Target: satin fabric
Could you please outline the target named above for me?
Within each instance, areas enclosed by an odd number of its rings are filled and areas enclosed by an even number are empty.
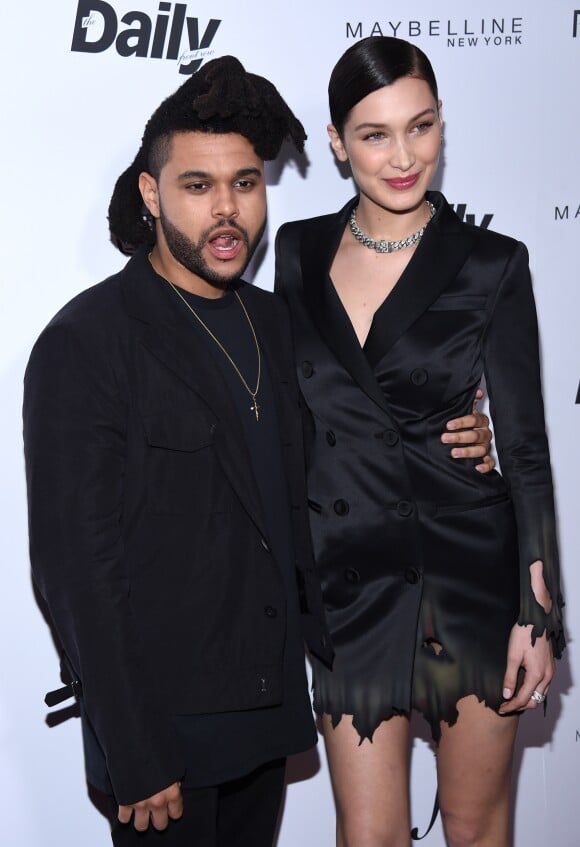
[[[536,317],[525,246],[510,238],[461,223],[439,192],[428,194],[437,211],[401,278],[375,315],[367,341],[362,349],[328,273],[356,198],[339,213],[283,226],[277,237],[276,289],[290,305],[300,386],[313,417],[308,466],[311,530],[335,654],[332,672],[315,661],[315,708],[339,721],[342,714],[352,714],[359,734],[370,737],[381,719],[416,708],[425,714],[438,738],[440,721],[454,722],[458,700],[471,693],[495,709],[501,702],[509,633],[514,623],[533,624],[533,638],[547,630],[558,656],[563,646],[558,560],[549,455],[545,431],[539,369]],[[483,374],[486,378],[502,471],[480,475],[473,460],[454,460],[439,438],[448,420],[469,413]],[[549,615],[537,603],[531,589],[529,567],[537,558],[544,562],[544,577],[554,604]]]

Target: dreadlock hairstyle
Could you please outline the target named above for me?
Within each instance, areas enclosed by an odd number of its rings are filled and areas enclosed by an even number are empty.
[[[242,135],[251,143],[257,155],[265,161],[277,158],[284,140],[290,140],[298,152],[303,152],[306,135],[303,127],[271,82],[260,76],[246,72],[239,60],[232,56],[224,56],[209,62],[193,75],[158,107],[146,125],[139,150],[132,164],[117,180],[108,210],[109,230],[112,243],[124,254],[131,255],[142,245],[152,247],[156,241],[151,219],[144,207],[138,185],[139,174],[145,170],[157,178],[169,154],[171,137],[174,133],[192,131],[220,134],[235,133]]]

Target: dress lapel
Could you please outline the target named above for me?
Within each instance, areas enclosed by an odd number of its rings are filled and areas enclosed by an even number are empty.
[[[436,212],[407,267],[391,292],[376,312],[364,349],[370,364],[373,368],[413,323],[417,320],[454,280],[463,266],[473,246],[475,236],[463,226],[440,193],[430,191],[429,198],[436,206]]]
[[[173,292],[164,289],[165,282],[152,269],[145,253],[138,253],[127,266],[123,278],[123,292],[128,313],[143,325],[137,330],[142,343],[150,352],[201,398],[215,416],[214,444],[217,457],[240,500],[263,535],[265,528],[259,496],[251,468],[248,452],[234,406],[229,399],[228,388],[218,367],[177,303],[172,301],[168,294]]]
[[[329,276],[329,271],[353,206],[359,201],[356,197],[335,215],[319,219],[316,226],[306,228],[301,249],[301,260],[305,302],[322,338],[366,394],[384,410],[389,411],[384,395],[375,378],[373,367],[407,330],[449,285],[461,269],[473,245],[474,237],[461,223],[439,192],[429,192],[428,197],[436,207],[436,212],[407,267],[390,294],[376,312],[365,346],[361,348],[351,323]]]
[[[387,413],[388,409],[383,392],[378,384],[346,312],[330,278],[329,271],[344,231],[351,210],[358,201],[355,197],[337,214],[319,219],[316,227],[307,227],[301,247],[301,266],[305,302],[320,335],[339,361],[356,381],[365,393]]]

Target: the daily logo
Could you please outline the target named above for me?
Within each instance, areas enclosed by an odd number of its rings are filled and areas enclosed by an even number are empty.
[[[135,10],[126,12],[119,20],[115,8],[104,0],[79,0],[76,15],[71,50],[76,52],[95,53],[104,52],[113,46],[121,57],[131,56],[178,61],[180,74],[188,75],[197,71],[205,58],[213,53],[210,47],[222,20],[210,19],[200,37],[200,27],[199,18],[187,16],[187,5],[182,3],[160,2],[155,21],[144,12]]]
[[[419,37],[436,38],[445,38],[448,47],[468,48],[518,46],[523,43],[523,17],[475,17],[471,18],[414,20],[395,20],[346,22],[346,39],[359,39],[369,36],[381,36],[386,35],[410,39]]]
[[[460,220],[468,224],[478,226],[484,229],[488,229],[493,217],[493,213],[487,213],[483,214],[481,221],[477,224],[474,213],[467,213],[467,204],[450,204],[452,209],[453,209]]]

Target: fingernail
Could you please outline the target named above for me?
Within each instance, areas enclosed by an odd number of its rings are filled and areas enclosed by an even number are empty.
[[[456,429],[457,427],[455,423],[453,422],[449,422],[447,425],[447,429],[452,430]]]
[[[503,691],[503,697],[506,699],[510,699],[512,695],[512,693],[510,689],[508,688],[504,688]]]
[[[462,450],[458,448],[451,449],[451,453],[452,457],[456,457],[457,458],[462,457]]]
[[[449,443],[451,440],[450,435],[444,433],[442,436],[442,442],[445,443]]]

